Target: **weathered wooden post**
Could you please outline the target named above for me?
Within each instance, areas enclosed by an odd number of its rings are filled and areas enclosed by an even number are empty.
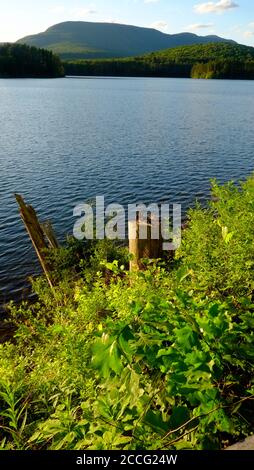
[[[48,242],[49,247],[53,249],[55,249],[59,248],[59,244],[56,238],[51,222],[48,220],[49,221],[41,222],[40,225],[45,236]]]
[[[31,205],[27,205],[24,200],[22,196],[15,194],[15,197],[20,209],[20,214],[37,255],[50,287],[53,289],[54,285],[50,275],[51,270],[51,266],[46,258],[45,250],[49,247],[53,248],[57,248],[58,244],[52,228],[49,222],[42,224],[41,225],[39,221],[36,213],[34,209]],[[47,245],[46,239],[49,241]]]
[[[145,268],[145,264],[141,261],[144,259],[159,259],[162,255],[162,248],[161,227],[161,223],[159,219],[155,218],[148,218],[148,220],[143,220],[138,213],[136,220],[130,221],[128,225],[129,243],[129,252],[132,256],[132,260],[130,262],[130,271],[141,270]]]

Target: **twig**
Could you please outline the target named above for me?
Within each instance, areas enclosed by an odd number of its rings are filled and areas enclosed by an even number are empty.
[[[204,414],[202,414],[196,417],[191,418],[191,419],[176,429],[169,432],[164,436],[162,440],[164,440],[169,436],[179,431],[184,428],[189,424],[198,419],[208,416],[213,413],[219,410],[219,409],[223,409],[230,408],[246,401],[254,399],[254,395],[249,396],[251,397],[246,397],[230,405],[220,405],[209,412]]]
[[[172,445],[185,437],[198,429],[199,425],[197,425],[197,426],[193,428],[189,431],[188,431],[184,434],[181,436],[180,436],[174,440],[168,443],[167,446],[164,446],[163,449],[166,447],[168,447],[172,446]]]

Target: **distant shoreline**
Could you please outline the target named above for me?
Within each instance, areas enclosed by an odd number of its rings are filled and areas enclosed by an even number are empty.
[[[58,79],[66,78],[66,76],[57,77],[53,77],[49,76],[48,77],[42,76],[16,76],[18,77],[10,76],[0,76],[0,80],[8,79],[9,80],[22,79],[26,80],[27,79],[42,79],[44,80],[55,79],[53,80]]]
[[[254,49],[236,44],[220,43],[210,43],[205,45],[182,46],[155,52],[147,55],[127,58],[97,59],[63,60],[63,65],[66,76],[113,76],[120,77],[183,78],[216,79],[254,80]]]
[[[179,79],[188,80],[209,81],[249,81],[253,82],[254,78],[199,78],[191,77],[163,76],[141,75],[143,76],[127,75],[65,75],[67,76],[61,78],[72,79],[142,79],[146,78],[161,79]]]
[[[121,58],[102,59],[82,59],[78,60],[64,59],[45,49],[39,49],[22,44],[7,44],[0,47],[0,79],[16,78],[21,79],[46,78],[61,78],[74,76],[91,77],[171,78],[214,79],[245,80],[254,80],[254,48],[222,42],[218,43],[198,44],[190,46],[184,46],[158,51],[147,55]]]
[[[174,76],[165,76],[143,75],[84,75],[66,75],[61,77],[27,76],[14,77],[12,76],[0,76],[0,80],[30,80],[28,79],[37,80],[46,80],[69,79],[142,79],[146,78],[159,79],[174,79],[193,80],[206,81],[210,80],[217,81],[248,81],[253,82],[254,78],[202,78]]]

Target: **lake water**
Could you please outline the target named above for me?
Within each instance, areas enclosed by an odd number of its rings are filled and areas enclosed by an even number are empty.
[[[40,269],[20,219],[13,192],[21,193],[38,211],[41,218],[52,220],[60,240],[64,239],[66,232],[71,232],[74,221],[72,214],[74,205],[92,199],[97,195],[104,195],[107,202],[127,203],[168,201],[183,204],[184,210],[198,198],[204,202],[209,196],[210,179],[215,177],[222,182],[232,179],[242,179],[252,173],[254,164],[254,82],[242,81],[202,81],[179,79],[136,79],[93,78],[89,79],[69,78],[56,80],[0,80],[0,280],[1,302],[21,296],[27,277]]]

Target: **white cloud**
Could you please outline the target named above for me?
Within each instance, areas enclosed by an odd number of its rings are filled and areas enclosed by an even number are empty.
[[[58,5],[58,6],[53,7],[50,9],[50,13],[53,14],[61,14],[66,12],[66,7],[62,5]]]
[[[245,37],[248,38],[253,37],[254,36],[254,32],[252,31],[245,31],[244,34]]]
[[[214,27],[214,24],[212,23],[208,24],[204,24],[196,23],[197,24],[192,24],[186,27],[186,30],[190,30],[193,31],[201,29],[209,29]]]
[[[151,3],[157,3],[161,0],[144,0],[145,5],[146,4]]]
[[[167,22],[162,21],[159,21],[152,23],[150,26],[155,29],[162,30],[164,32],[168,29],[168,25],[169,26]]]
[[[242,32],[242,25],[236,25],[234,26],[229,29],[228,30],[228,34],[241,34]]]
[[[247,25],[252,29],[250,30],[246,30],[243,34],[243,36],[247,38],[251,38],[254,37],[254,22],[251,22]]]
[[[58,5],[58,6],[53,7],[50,11],[51,14],[68,16],[72,19],[76,19],[76,20],[80,19],[84,19],[90,16],[99,13],[93,8],[68,8],[62,5]]]
[[[194,11],[199,14],[203,14],[216,13],[220,14],[225,12],[226,11],[239,7],[239,6],[235,1],[231,0],[221,0],[217,2],[212,2],[202,3],[194,5]]]
[[[71,16],[76,18],[79,19],[85,18],[92,15],[97,14],[97,10],[93,9],[85,8],[73,8],[75,9],[71,9],[70,12]]]

